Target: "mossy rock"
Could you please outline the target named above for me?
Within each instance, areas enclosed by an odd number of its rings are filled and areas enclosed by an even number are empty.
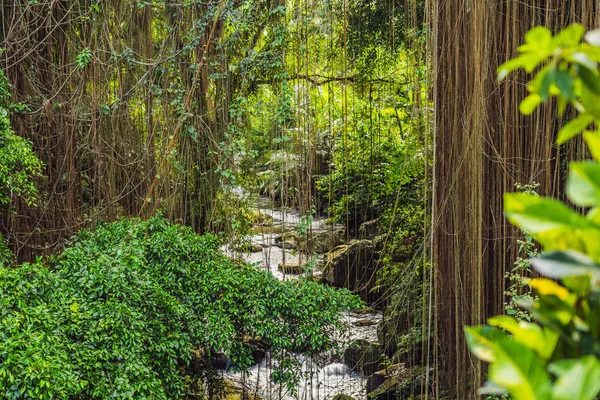
[[[243,253],[256,253],[261,252],[263,248],[260,244],[254,243],[247,243],[235,248],[235,251]]]
[[[251,210],[249,214],[249,219],[252,225],[265,226],[267,226],[272,225],[273,219],[273,217],[269,215],[263,213],[258,210]]]
[[[330,285],[354,290],[361,287],[361,295],[370,293],[375,281],[373,277],[376,273],[376,269],[375,256],[373,243],[368,240],[352,240],[347,244],[338,246],[325,255],[325,265],[323,271],[324,278]]]
[[[246,391],[239,387],[233,382],[229,380],[225,380],[224,383],[223,394],[220,398],[223,400],[262,400],[259,396],[253,393]]]
[[[362,319],[354,322],[353,325],[359,327],[363,327],[377,325],[378,323],[378,321],[367,319]]]
[[[304,268],[303,263],[297,262],[286,262],[285,264],[281,262],[278,266],[278,270],[284,273],[294,275],[299,275],[304,273],[305,272]]]
[[[380,365],[383,360],[383,352],[379,345],[363,339],[359,339],[351,343],[349,347],[343,352],[343,361],[352,369],[363,373],[367,375],[370,375],[379,370]]]
[[[355,400],[354,398],[348,395],[344,394],[338,394],[332,399],[335,400]]]
[[[369,307],[365,307],[363,308],[352,309],[351,311],[352,313],[361,315],[364,314],[368,314],[375,313],[375,311],[373,308]]]
[[[387,355],[391,358],[399,349],[398,344],[401,340],[403,336],[407,334],[409,330],[409,313],[403,310],[399,311],[395,310],[390,312],[386,310],[383,322],[377,327],[377,334],[378,340]]]

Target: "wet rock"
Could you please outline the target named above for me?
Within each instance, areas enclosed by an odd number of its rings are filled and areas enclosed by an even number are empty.
[[[299,248],[299,241],[300,243],[299,237],[296,233],[290,232],[279,236],[275,237],[274,241],[276,246],[281,247],[279,248],[285,249],[294,250]]]
[[[294,275],[299,275],[304,273],[305,272],[304,268],[303,263],[297,262],[286,262],[285,264],[283,263],[278,264],[278,270],[284,273]]]
[[[324,278],[327,282],[334,286],[347,288],[351,290],[361,288],[363,292],[368,293],[369,286],[375,283],[374,254],[374,247],[372,242],[368,240],[352,240],[347,244],[338,246],[325,255],[325,264],[323,272]]]
[[[356,309],[352,309],[351,311],[352,313],[361,315],[364,314],[371,314],[375,312],[375,311],[373,308],[369,307],[363,307],[365,308]]]
[[[272,225],[273,219],[273,217],[271,216],[254,209],[250,211],[249,218],[252,225],[261,226],[268,226]]]
[[[377,224],[378,220],[374,218],[374,220],[367,221],[361,224],[359,228],[358,237],[361,239],[373,239],[376,237],[377,233]]]
[[[215,369],[220,370],[226,370],[230,364],[230,360],[225,353],[221,352],[216,352],[218,353],[213,354],[212,359]]]
[[[254,243],[248,243],[240,246],[234,249],[234,251],[244,253],[256,253],[260,252],[264,249],[263,248],[260,244]]]
[[[242,388],[232,381],[226,379],[224,380],[222,396],[220,398],[224,400],[261,400],[259,396],[249,391]]]
[[[378,323],[378,321],[367,319],[362,319],[354,322],[353,325],[359,327],[370,326],[377,325]]]
[[[394,365],[378,371],[367,378],[366,389],[368,399],[377,400],[394,400],[400,398],[405,398],[410,396],[410,380],[405,376],[405,370],[399,365]]]
[[[399,311],[387,312],[386,310],[386,315],[384,315],[384,319],[381,324],[377,328],[377,335],[379,344],[383,347],[385,353],[391,357],[398,349],[398,344],[401,340],[403,336],[407,334],[409,330],[409,314],[405,311]]]
[[[312,276],[308,279],[312,281],[313,281],[317,283],[323,283],[324,280],[322,272],[314,272]]]
[[[319,253],[326,253],[343,243],[345,233],[345,229],[337,227],[334,229],[330,229],[323,231],[307,232],[305,237],[295,232],[286,232],[274,238],[276,245],[285,249],[296,249],[305,252],[310,253],[314,252]]]
[[[325,231],[308,233],[304,249],[309,252],[326,253],[332,250],[343,243],[345,235],[345,229],[342,227],[338,227],[333,229],[329,229]]]
[[[268,345],[264,342],[258,338],[253,338],[249,336],[245,336],[243,340],[245,346],[250,348],[252,353],[253,365],[256,365],[261,363],[265,357],[268,350]]]
[[[366,340],[360,339],[351,343],[351,345],[344,351],[343,358],[344,362],[352,369],[368,375],[372,374],[379,369],[379,366],[383,358],[383,354],[379,345],[374,343],[369,342]]]
[[[335,400],[355,400],[354,398],[348,395],[344,394],[338,394],[332,399]]]

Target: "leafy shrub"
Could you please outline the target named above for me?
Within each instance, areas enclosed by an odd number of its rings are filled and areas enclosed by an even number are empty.
[[[101,226],[93,232],[82,231],[64,252],[44,263],[25,264],[19,268],[0,267],[0,313],[4,321],[0,328],[0,385],[3,397],[9,399],[32,398],[76,398],[80,399],[131,398],[174,399],[186,396],[186,374],[190,374],[193,359],[201,356],[205,365],[215,352],[224,351],[239,369],[251,365],[251,348],[244,346],[244,337],[259,338],[269,346],[274,357],[284,361],[275,376],[279,381],[292,384],[297,375],[293,373],[297,365],[287,357],[290,351],[301,347],[311,354],[331,347],[333,330],[341,327],[340,310],[360,305],[359,301],[348,293],[306,281],[279,282],[270,274],[250,266],[236,263],[219,252],[216,236],[197,236],[190,228],[170,224],[159,216],[146,221],[125,220]]]
[[[10,203],[14,196],[21,197],[29,204],[34,203],[37,197],[37,191],[32,178],[41,175],[42,164],[33,151],[29,142],[23,138],[16,135],[10,126],[9,115],[10,108],[22,108],[23,106],[10,103],[10,95],[8,89],[8,83],[3,72],[0,69],[0,206],[5,205]]]
[[[528,284],[537,291],[537,300],[520,302],[538,323],[521,321],[509,316],[496,316],[487,321],[490,325],[466,328],[467,340],[471,351],[480,359],[490,363],[488,377],[490,382],[484,391],[491,392],[506,391],[515,399],[595,399],[600,392],[600,235],[600,165],[597,161],[571,162],[566,194],[573,204],[589,211],[584,215],[574,211],[560,201],[523,193],[505,195],[505,214],[511,222],[531,235],[543,248],[544,252],[531,261],[534,270],[551,279],[544,278],[531,280]],[[544,27],[533,28],[526,36],[526,43],[519,48],[520,56],[499,68],[500,79],[515,69],[522,68],[529,72],[544,65],[530,84],[531,94],[521,104],[521,112],[529,114],[541,103],[557,95],[558,110],[561,114],[570,103],[579,111],[579,115],[560,130],[557,141],[563,143],[592,125],[600,126],[600,81],[597,64],[600,60],[600,31],[589,32],[585,37],[587,42],[581,43],[585,29],[579,25],[573,25],[554,36]],[[600,160],[600,134],[596,131],[585,131],[584,138],[595,160]]]

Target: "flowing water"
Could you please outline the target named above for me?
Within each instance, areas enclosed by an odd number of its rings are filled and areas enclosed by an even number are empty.
[[[331,399],[338,394],[346,394],[358,400],[366,399],[366,378],[363,374],[353,371],[343,363],[341,356],[343,350],[351,340],[364,339],[377,342],[377,325],[383,320],[380,312],[368,310],[357,312],[346,312],[343,316],[349,327],[349,331],[345,335],[341,333],[337,339],[339,346],[337,350],[312,358],[302,354],[295,355],[302,367],[302,377],[295,393],[289,392],[284,386],[273,384],[270,378],[275,362],[267,355],[261,363],[250,368],[246,374],[229,372],[224,372],[224,377],[255,393],[265,400],[278,399],[290,400]],[[272,225],[257,227],[251,239],[252,243],[262,246],[262,251],[255,253],[235,253],[226,246],[224,250],[234,256],[242,258],[270,272],[280,280],[297,279],[297,275],[286,274],[278,270],[278,265],[282,262],[306,262],[308,256],[276,246],[275,238],[283,232],[294,231],[298,225],[302,223],[301,216],[297,212],[278,209],[271,206],[267,199],[259,199],[259,212],[272,217]],[[326,223],[324,218],[317,217],[312,220],[309,228],[314,233],[341,228]]]

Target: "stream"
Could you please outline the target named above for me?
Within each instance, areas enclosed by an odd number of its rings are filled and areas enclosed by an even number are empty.
[[[270,377],[275,361],[270,359],[268,353],[261,363],[250,368],[246,374],[229,372],[223,372],[224,378],[228,379],[256,394],[262,399],[267,400],[277,399],[288,400],[331,399],[339,394],[346,394],[358,400],[366,400],[366,375],[353,371],[343,362],[341,355],[351,340],[364,339],[377,342],[377,326],[383,319],[382,312],[368,310],[366,311],[346,312],[342,315],[349,327],[349,331],[345,337],[341,333],[337,340],[340,349],[314,357],[309,357],[301,353],[295,355],[302,366],[302,377],[295,394],[287,391],[285,387],[272,383]],[[241,253],[226,246],[222,249],[230,255],[244,260],[270,272],[279,280],[297,279],[298,275],[287,274],[277,269],[280,263],[306,262],[308,256],[299,252],[283,248],[277,245],[275,238],[286,232],[294,231],[302,221],[299,213],[295,211],[283,210],[273,207],[267,198],[259,198],[258,210],[272,218],[272,224],[254,227],[254,233],[251,237],[251,243],[262,246],[262,251],[254,253]],[[343,228],[343,226],[327,224],[324,217],[315,217],[308,228],[314,233]],[[321,260],[324,255],[317,255]]]

